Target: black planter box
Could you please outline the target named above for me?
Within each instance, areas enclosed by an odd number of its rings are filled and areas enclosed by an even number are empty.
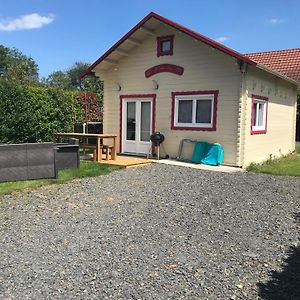
[[[58,171],[64,169],[79,168],[80,166],[79,145],[63,144],[55,144],[55,160],[56,170]]]
[[[66,144],[38,143],[31,144],[0,144],[0,182],[49,178],[57,178],[58,171],[62,169],[73,168],[79,168],[80,163],[79,152],[79,145]]]
[[[52,143],[39,143],[35,144],[16,144],[0,145],[0,182],[7,181],[12,181],[33,179],[52,178],[57,178],[57,173],[55,167],[55,153],[54,148]]]

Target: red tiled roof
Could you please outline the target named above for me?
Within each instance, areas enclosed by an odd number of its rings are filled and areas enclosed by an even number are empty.
[[[279,50],[275,51],[263,52],[243,54],[252,60],[253,60],[288,77],[297,81],[300,82],[300,48],[294,48],[296,49]]]

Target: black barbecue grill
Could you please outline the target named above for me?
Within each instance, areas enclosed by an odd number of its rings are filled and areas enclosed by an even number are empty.
[[[154,147],[155,146],[157,149],[157,159],[159,160],[160,145],[162,144],[165,139],[164,135],[160,132],[157,132],[153,133],[150,137],[150,139]]]

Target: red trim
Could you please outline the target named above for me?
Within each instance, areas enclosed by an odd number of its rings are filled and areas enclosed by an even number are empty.
[[[152,133],[156,132],[155,131],[156,110],[156,94],[136,94],[130,95],[120,95],[120,148],[120,153],[122,153],[122,129],[123,123],[122,125],[123,118],[122,120],[123,104],[123,100],[126,99],[133,99],[138,98],[136,99],[143,98],[150,98],[152,102]]]
[[[218,97],[219,91],[217,90],[209,90],[205,91],[192,91],[176,92],[172,92],[172,108],[171,113],[172,111],[171,124],[171,129],[174,130],[183,130],[204,131],[216,131],[217,117],[217,111]],[[213,121],[213,126],[211,127],[187,127],[175,126],[175,96],[182,95],[198,95],[200,94],[213,94],[214,96],[214,100]]]
[[[148,78],[158,73],[167,72],[179,75],[183,75],[184,71],[184,68],[180,66],[172,64],[161,64],[152,67],[145,71],[145,77]]]
[[[122,115],[123,111],[123,99],[121,95],[120,98],[120,132],[119,145],[120,153],[122,153],[122,125],[123,119]]]
[[[175,35],[167,35],[169,36],[165,36],[157,37],[157,57],[163,56],[170,55],[172,56],[173,54],[174,36]],[[164,52],[162,49],[162,43],[166,41],[169,41],[170,43],[170,50]]]
[[[260,134],[266,134],[267,132],[267,128],[268,110],[268,97],[256,95],[252,94],[252,98],[251,113],[251,126],[250,131],[251,135]],[[254,115],[254,103],[255,99],[261,100],[265,100],[266,102],[266,112],[265,129],[263,130],[255,130],[253,129]]]
[[[154,18],[182,32],[186,34],[219,50],[251,65],[257,66],[256,62],[252,60],[238,52],[223,45],[211,39],[193,31],[181,25],[159,15],[153,12],[151,12],[145,17],[126,34],[116,43],[108,50],[98,59],[87,69],[78,76],[81,78],[85,76],[91,72],[94,68],[117,48],[126,40],[136,31],[150,19]]]

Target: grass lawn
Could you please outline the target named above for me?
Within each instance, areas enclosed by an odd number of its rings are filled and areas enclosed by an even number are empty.
[[[274,175],[293,176],[300,176],[300,146],[299,144],[296,148],[296,152],[292,154],[288,155],[284,157],[268,161],[265,162],[261,164],[251,164],[247,169],[247,171],[255,172],[260,173],[265,173]]]
[[[41,186],[53,184],[61,184],[76,178],[93,177],[107,174],[113,171],[121,168],[121,167],[104,164],[100,164],[92,162],[84,161],[80,161],[80,169],[70,169],[59,171],[58,178],[56,179],[45,179],[24,181],[10,182],[6,182],[0,183],[0,195],[9,194],[13,192],[27,189],[30,190],[37,188]]]

